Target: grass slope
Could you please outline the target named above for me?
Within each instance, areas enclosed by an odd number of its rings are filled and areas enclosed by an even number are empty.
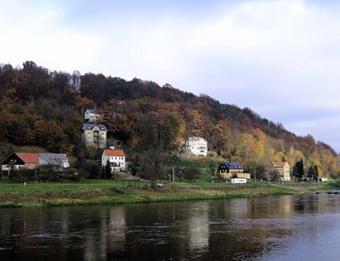
[[[21,183],[0,182],[0,207],[17,207],[42,206],[81,205],[115,204],[130,203],[140,203],[155,202],[178,201],[193,200],[216,199],[244,197],[290,194],[303,193],[312,189],[311,187],[300,187],[292,188],[288,186],[279,186],[267,184],[250,184],[239,186],[217,183],[216,184],[198,183],[193,184],[185,183],[179,183],[167,184],[161,188],[155,189],[150,188],[149,184],[143,183],[139,187],[133,186],[128,186],[121,181],[113,180],[85,180],[87,181],[75,182],[39,183],[30,183],[25,186]]]

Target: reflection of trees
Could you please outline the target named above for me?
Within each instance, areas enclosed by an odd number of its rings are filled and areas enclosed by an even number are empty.
[[[258,228],[260,227],[250,225],[249,220],[252,216],[254,210],[253,206],[254,202],[248,198],[244,198],[242,199],[236,199],[220,201],[216,202],[216,206],[213,212],[210,212],[209,219],[215,221],[210,224],[209,251],[204,255],[204,259],[215,260],[230,260],[237,256],[240,260],[244,257],[251,256],[255,253],[259,253],[264,248],[265,244],[266,233]]]
[[[252,210],[251,209],[251,203],[249,199],[247,198],[243,198],[241,199],[236,199],[230,200],[228,206],[224,207],[228,210],[230,216],[233,218],[249,218],[251,214]]]
[[[30,257],[30,259],[40,258],[43,256],[52,256],[54,260],[63,260],[71,257],[75,260],[103,260],[107,258],[107,253],[121,249],[125,242],[125,218],[124,208],[88,207],[84,207],[67,208],[31,208],[2,210],[0,217],[0,248],[5,247],[6,242],[1,237],[10,238],[14,235],[15,239],[10,246],[16,248],[15,257],[10,250],[1,252],[1,259],[8,254],[8,259],[18,259]]]
[[[279,242],[292,235],[302,237],[315,237],[320,231],[320,226],[325,225],[327,220],[309,218],[305,219],[290,217],[302,213],[317,213],[337,209],[339,205],[336,196],[297,195],[299,196],[288,196],[193,202],[150,204],[108,207],[41,208],[7,209],[1,210],[0,221],[0,249],[11,247],[6,250],[1,250],[1,259],[7,259],[18,260],[28,258],[34,260],[46,259],[51,255],[53,259],[96,260],[106,260],[170,259],[177,260],[194,258],[208,260],[229,260],[233,258],[245,259],[268,250],[273,242]]]

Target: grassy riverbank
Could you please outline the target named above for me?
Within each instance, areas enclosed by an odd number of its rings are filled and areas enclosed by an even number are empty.
[[[29,183],[25,186],[21,183],[0,182],[0,207],[17,207],[40,206],[82,205],[113,204],[131,203],[154,202],[179,201],[192,200],[215,199],[246,197],[274,195],[303,193],[313,190],[314,186],[299,185],[301,186],[286,186],[271,184],[250,184],[239,186],[218,183],[214,184],[199,184],[179,183],[169,184],[157,189],[152,189],[147,183],[143,183],[138,187],[128,186],[121,181],[111,180],[85,180],[87,181],[75,182],[41,183]]]

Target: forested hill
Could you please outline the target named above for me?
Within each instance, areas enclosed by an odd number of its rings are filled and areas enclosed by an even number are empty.
[[[226,159],[237,160],[245,164],[260,164],[265,165],[284,158],[292,164],[299,159],[303,158],[307,164],[315,164],[319,166],[321,174],[337,174],[339,170],[337,154],[330,146],[320,142],[316,142],[312,136],[299,137],[282,126],[259,116],[248,108],[241,109],[233,105],[222,104],[207,96],[199,96],[178,90],[167,84],[162,87],[153,82],[136,79],[129,81],[120,78],[88,73],[83,75],[78,73],[52,72],[31,62],[25,62],[21,68],[15,68],[10,65],[1,65],[0,70],[0,105],[1,109],[0,126],[0,139],[3,149],[7,144],[22,145],[40,145],[51,151],[64,151],[78,155],[81,149],[80,132],[85,108],[96,107],[104,116],[104,120],[108,127],[110,137],[121,140],[127,150],[131,153],[147,150],[169,151],[179,147],[186,138],[193,135],[205,137],[209,143],[209,150],[214,151]]]

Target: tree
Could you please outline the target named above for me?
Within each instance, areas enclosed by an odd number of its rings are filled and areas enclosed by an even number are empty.
[[[216,164],[211,160],[209,160],[208,165],[210,175],[213,176],[216,174]]]
[[[107,160],[104,171],[104,178],[107,179],[111,177],[112,175],[112,171],[111,169],[109,160]]]
[[[139,156],[139,160],[138,165],[140,166],[140,170],[138,174],[143,178],[149,179],[151,181],[151,185],[154,189],[156,187],[157,181],[162,175],[164,173],[164,169],[163,164],[164,160],[162,154],[158,151],[148,150],[150,151],[145,151]]]
[[[304,168],[303,159],[300,159],[300,160],[296,162],[294,167],[293,168],[293,176],[298,180],[302,180],[302,179],[304,175]]]
[[[317,165],[311,165],[308,170],[308,174],[307,175],[309,179],[314,181],[318,181],[319,172],[318,169]]]
[[[198,168],[190,167],[186,168],[183,171],[184,178],[185,178],[191,182],[194,183],[199,175],[200,175],[200,172]]]
[[[278,171],[276,170],[272,170],[268,172],[267,171],[266,177],[267,181],[275,181],[279,180],[280,176]]]
[[[319,170],[317,165],[314,165],[314,172],[315,176],[314,174],[314,180],[317,181],[319,180]]]

